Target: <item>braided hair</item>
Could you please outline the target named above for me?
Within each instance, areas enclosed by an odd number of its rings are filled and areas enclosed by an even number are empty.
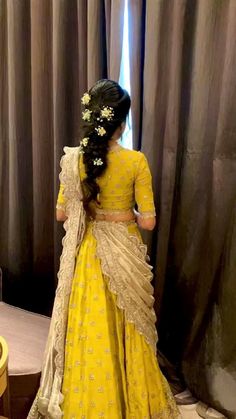
[[[89,92],[84,94],[82,101],[84,108],[82,115],[83,122],[82,129],[82,138],[80,141],[80,151],[83,156],[83,162],[85,166],[86,177],[82,182],[83,200],[86,207],[91,200],[96,200],[100,190],[99,186],[96,181],[96,178],[101,176],[107,167],[107,155],[109,148],[109,143],[114,133],[121,124],[125,122],[130,108],[131,102],[129,94],[121,88],[119,84],[114,81],[105,79],[99,81],[91,88]]]

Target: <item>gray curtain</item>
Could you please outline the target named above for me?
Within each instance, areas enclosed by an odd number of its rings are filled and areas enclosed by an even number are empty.
[[[236,418],[236,335],[235,331],[236,317],[236,234],[236,205],[236,8],[236,2],[232,0],[200,0],[196,1],[176,0],[136,2],[131,0],[129,10],[136,25],[142,27],[142,36],[133,34],[133,45],[129,55],[134,66],[138,59],[141,67],[132,81],[132,92],[142,117],[142,124],[135,120],[136,138],[141,138],[141,147],[148,157],[152,169],[158,212],[158,232],[149,237],[155,271],[156,308],[159,315],[160,348],[174,364],[181,367],[188,386],[198,398],[222,410],[231,418]],[[145,43],[143,58],[140,49],[138,57],[135,52],[140,44],[140,37]]]
[[[55,221],[54,211],[58,188],[59,163],[64,145],[74,145],[78,144],[80,113],[80,97],[98,79],[108,76],[118,80],[122,41],[122,20],[124,8],[124,0],[113,1],[61,0],[0,0],[0,195],[1,220],[0,227],[0,264],[4,273],[4,298],[9,302],[39,311],[49,312],[53,297],[61,247],[62,226]]]
[[[181,365],[187,384],[197,397],[223,410],[233,419],[236,414],[235,397],[236,377],[235,299],[236,251],[235,207],[236,175],[236,76],[236,0],[129,0],[130,35],[131,83],[135,148],[141,148],[147,155],[152,169],[158,213],[158,231],[148,238],[155,274],[155,285],[161,349],[175,365]],[[48,312],[52,301],[61,247],[62,227],[54,221],[54,210],[58,187],[59,161],[63,146],[77,144],[79,132],[80,96],[97,79],[108,76],[118,80],[122,39],[121,32],[124,1],[48,0],[0,0],[0,204],[1,212],[0,235],[0,264],[3,268],[5,280],[5,300],[38,311]]]

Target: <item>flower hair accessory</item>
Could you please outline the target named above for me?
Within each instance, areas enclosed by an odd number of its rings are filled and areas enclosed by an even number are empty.
[[[101,158],[95,158],[93,161],[93,163],[95,166],[99,166],[103,165],[103,162]]]
[[[106,131],[104,127],[100,126],[97,128],[94,129],[97,131],[97,132],[99,136],[103,137],[106,133]]]
[[[83,105],[87,105],[89,104],[91,100],[91,96],[86,92],[86,94],[85,92],[81,99],[81,101]]]
[[[86,137],[81,140],[81,144],[84,148],[85,147],[88,145],[89,138],[87,137]]]
[[[84,110],[86,111],[82,112],[82,119],[86,121],[90,121],[91,115],[92,113],[93,112],[87,109]]]
[[[82,146],[80,144],[79,149],[79,154],[84,154],[84,151]]]
[[[101,119],[108,119],[106,120],[111,121],[113,119],[114,115],[114,111],[112,107],[107,106],[103,106],[103,108],[101,110]]]

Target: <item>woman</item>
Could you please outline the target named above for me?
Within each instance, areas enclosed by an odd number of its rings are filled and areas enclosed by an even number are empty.
[[[65,155],[62,159],[61,183],[57,204],[57,221],[65,221],[66,236],[63,240],[63,251],[60,262],[59,279],[39,392],[27,418],[46,417],[50,418],[81,419],[105,418],[110,419],[142,419],[147,418],[176,419],[179,414],[168,385],[158,367],[156,356],[157,335],[156,331],[151,267],[147,263],[146,249],[141,240],[137,225],[143,229],[152,230],[155,226],[155,212],[150,172],[146,158],[142,153],[125,149],[117,143],[125,128],[125,123],[130,107],[130,96],[116,83],[109,80],[100,80],[82,97],[83,111],[83,137],[78,148],[65,148]],[[133,211],[136,203],[139,211]]]

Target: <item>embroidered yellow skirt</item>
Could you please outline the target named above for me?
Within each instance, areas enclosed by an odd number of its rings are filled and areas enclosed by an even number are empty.
[[[77,257],[70,301],[66,342],[64,378],[62,391],[64,396],[62,407],[64,414],[63,419],[93,419],[97,418],[114,419],[173,419],[180,417],[168,385],[160,370],[153,350],[146,342],[143,336],[138,333],[133,324],[125,321],[124,312],[116,306],[116,297],[108,290],[106,279],[101,270],[100,260],[96,257],[96,241],[92,232],[92,224],[89,225]],[[135,224],[128,227],[130,233],[140,235]]]

